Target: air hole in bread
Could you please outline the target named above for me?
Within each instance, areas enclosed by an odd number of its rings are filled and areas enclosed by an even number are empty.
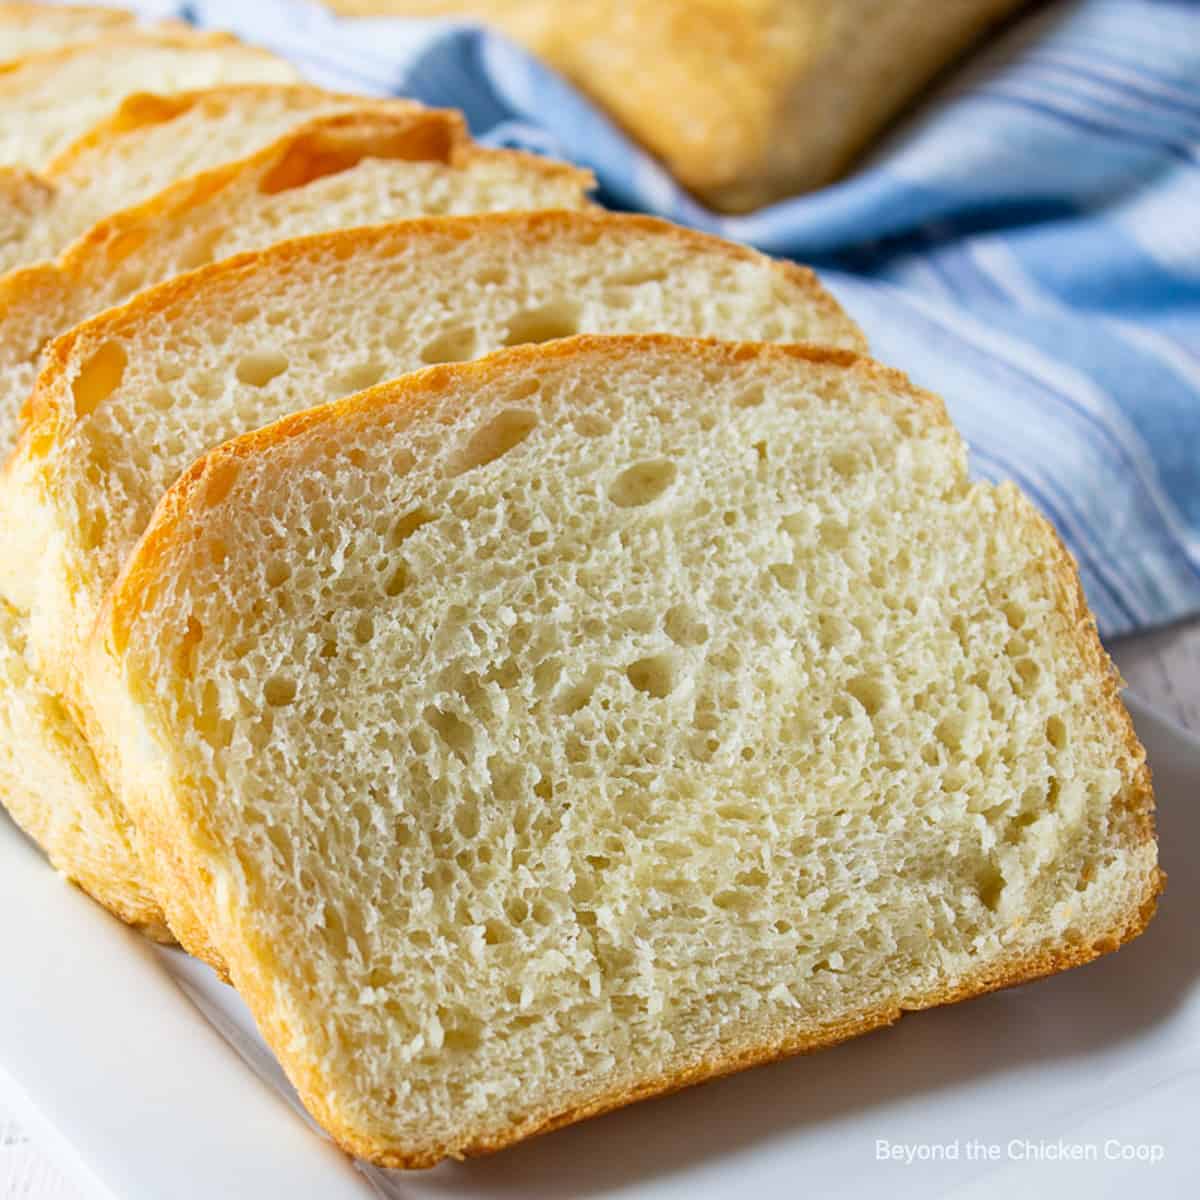
[[[1014,689],[1021,697],[1028,697],[1036,687],[1040,676],[1040,666],[1031,658],[1020,658],[1015,665],[1017,678],[1014,682]]]
[[[481,827],[478,809],[473,803],[465,802],[458,805],[455,811],[454,822],[457,832],[464,838],[472,840],[478,836]]]
[[[509,321],[507,334],[503,342],[504,346],[515,346],[525,344],[542,343],[575,335],[579,332],[579,311],[576,305],[560,303],[518,313]]]
[[[469,757],[473,749],[474,737],[471,727],[455,714],[430,705],[425,711],[425,719],[434,730],[445,745],[463,761]]]
[[[994,911],[999,907],[1005,884],[1004,877],[996,867],[990,863],[979,872],[976,881],[976,887],[980,903],[989,910]]]
[[[836,473],[846,479],[852,476],[863,466],[861,457],[852,450],[842,450],[834,453],[829,461]]]
[[[400,563],[389,575],[384,585],[385,595],[393,598],[399,595],[409,584],[409,571],[406,564]]]
[[[289,365],[289,359],[281,353],[273,351],[261,351],[244,357],[237,363],[236,372],[238,380],[244,384],[254,387],[264,387],[287,370]]]
[[[180,640],[177,652],[177,665],[181,675],[187,678],[192,678],[195,671],[195,652],[203,637],[203,625],[190,615],[187,620],[184,633]]]
[[[537,425],[537,418],[533,413],[522,410],[504,410],[474,433],[455,461],[455,471],[459,474],[490,464],[505,455],[526,439]]]
[[[426,344],[421,351],[420,358],[422,362],[431,365],[464,361],[470,360],[476,356],[477,336],[475,329],[467,327],[460,327],[447,330]]]
[[[966,732],[967,724],[966,717],[960,713],[955,713],[942,719],[935,728],[934,733],[936,738],[951,752],[959,750]]]
[[[1047,719],[1045,730],[1047,740],[1057,750],[1065,749],[1068,742],[1067,728],[1063,720],[1057,716],[1052,716]]]
[[[1015,602],[1007,602],[1001,607],[1011,628],[1017,629],[1024,625],[1027,615],[1023,607],[1019,604]]]
[[[672,461],[662,459],[637,463],[618,475],[609,488],[609,498],[620,507],[638,507],[648,505],[662,496],[676,479],[677,467]]]
[[[269,587],[274,588],[280,587],[290,579],[292,574],[292,567],[287,561],[280,559],[269,561],[266,567],[266,580]]]
[[[687,604],[678,604],[668,609],[664,621],[664,629],[670,639],[678,645],[686,647],[700,645],[707,641],[709,634],[707,626]]]
[[[118,342],[110,341],[102,344],[92,355],[80,371],[72,386],[76,415],[84,418],[93,413],[121,384],[127,364],[127,354]]]
[[[795,563],[776,563],[769,567],[770,573],[779,585],[789,591],[798,589],[801,578],[800,568]]]
[[[583,413],[575,419],[574,428],[581,436],[590,438],[603,436],[612,431],[612,423],[608,418],[596,413]]]
[[[884,707],[888,698],[888,689],[882,681],[868,675],[860,675],[851,679],[846,685],[849,692],[866,711],[869,716],[874,716]]]
[[[295,701],[298,690],[296,681],[289,676],[277,674],[269,678],[264,685],[264,698],[270,707],[285,707],[290,705]]]
[[[749,916],[755,902],[754,898],[746,893],[730,889],[717,892],[713,897],[713,904],[719,909],[732,912],[740,916]]]
[[[849,537],[847,527],[838,521],[826,520],[821,523],[819,530],[819,539],[822,545],[829,549],[843,549],[849,544]]]
[[[449,1027],[444,1030],[443,1039],[443,1050],[450,1052],[456,1052],[469,1053],[477,1050],[481,1044],[482,1025],[477,1023]]]
[[[639,691],[656,698],[664,698],[674,690],[676,677],[676,665],[671,655],[655,655],[638,660],[628,665],[626,675],[632,685]]]
[[[798,538],[803,538],[812,534],[814,527],[812,519],[807,513],[799,512],[784,516],[780,522],[780,530]]]
[[[765,388],[760,384],[755,384],[744,389],[736,397],[734,403],[739,408],[759,407],[765,400]]]
[[[405,513],[394,522],[388,536],[388,544],[393,548],[399,547],[403,543],[419,529],[435,519],[433,514],[423,507],[418,507]]]

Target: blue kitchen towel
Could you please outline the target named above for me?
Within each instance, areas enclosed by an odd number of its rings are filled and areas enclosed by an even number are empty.
[[[972,468],[980,477],[1016,479],[1053,521],[1079,561],[1084,585],[1104,635],[1118,635],[1200,612],[1200,1],[1184,0],[1077,0],[1039,6],[969,62],[843,182],[742,217],[720,217],[697,204],[587,100],[551,71],[499,36],[465,25],[391,19],[341,20],[302,0],[141,0],[139,10],[234,31],[293,60],[308,77],[325,85],[461,108],[480,140],[567,157],[595,169],[605,203],[651,212],[814,264],[870,338],[875,354],[944,396],[972,451]]]

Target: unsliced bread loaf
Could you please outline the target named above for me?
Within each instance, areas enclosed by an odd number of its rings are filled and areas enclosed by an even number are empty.
[[[922,88],[984,31],[1017,9],[1027,0],[677,0],[575,0],[567,6],[559,0],[327,0],[332,8],[351,15],[462,16],[494,25],[541,56],[602,104],[704,202],[721,211],[743,212],[834,181]]]
[[[0,165],[20,165],[41,170],[72,142],[109,113],[128,94],[143,91],[178,91],[225,83],[250,82],[297,82],[298,74],[286,62],[262,51],[245,46],[228,36],[176,29],[117,32],[96,39],[0,64]]]
[[[0,3],[0,62],[54,49],[109,33],[134,20],[130,12],[117,9],[87,6],[53,6],[42,3]]]
[[[329,93],[303,85],[228,85],[166,96],[146,92],[129,97],[115,112],[74,143],[38,176],[17,168],[0,168],[0,221],[6,228],[0,247],[0,270],[7,271],[25,264],[54,257],[74,239],[108,214],[139,204],[180,179],[257,151],[300,123],[320,114],[366,110],[407,113],[420,107],[406,101],[378,101]]]
[[[963,445],[939,402],[881,366],[837,352],[651,338],[581,338],[427,371],[251,433],[204,456],[168,494],[105,607],[90,654],[91,684],[123,795],[144,837],[160,845],[307,1107],[349,1151],[386,1165],[416,1166],[489,1149],[654,1093],[862,1032],[913,1011],[1059,970],[1113,949],[1145,927],[1159,889],[1149,775],[1069,559],[1046,523],[1013,487],[969,484]]]
[[[62,332],[155,283],[242,251],[264,248],[289,237],[434,213],[468,213],[509,209],[584,208],[593,177],[577,168],[513,151],[483,149],[471,141],[458,113],[410,108],[368,108],[307,121],[257,153],[185,179],[144,203],[101,220],[54,262],[40,263],[0,276],[0,444],[7,451],[16,439],[19,408],[28,397],[41,347]]]
[[[29,621],[28,634],[40,670],[51,689],[84,706],[75,658],[95,620],[104,594],[146,525],[158,499],[200,452],[319,400],[334,399],[427,363],[465,359],[503,346],[598,330],[666,330],[726,337],[748,336],[860,346],[862,336],[808,271],[656,220],[598,213],[520,214],[434,219],[301,239],[204,269],[143,293],[124,307],[101,315],[53,344],[34,390],[28,425],[4,478],[0,590]],[[164,895],[172,926],[187,948],[214,959],[184,897]],[[131,881],[114,874],[113,891],[125,898]],[[89,844],[88,861],[104,857]]]

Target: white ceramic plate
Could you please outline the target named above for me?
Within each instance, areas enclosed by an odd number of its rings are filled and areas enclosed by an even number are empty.
[[[1171,880],[1157,917],[1145,935],[1119,953],[1064,975],[945,1009],[907,1016],[899,1025],[817,1055],[773,1065],[576,1126],[490,1158],[409,1175],[355,1167],[310,1128],[235,994],[178,952],[153,949],[57,878],[11,824],[0,821],[0,1071],[25,1116],[96,1195],[128,1200],[425,1198],[716,1197],[877,1196],[903,1198],[1122,1197],[1141,1187],[1160,1197],[1195,1196],[1200,1070],[1200,743],[1140,707],[1132,706],[1156,776],[1162,858]]]

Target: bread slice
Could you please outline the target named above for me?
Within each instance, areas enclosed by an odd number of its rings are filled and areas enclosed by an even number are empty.
[[[59,254],[69,243],[106,215],[137,205],[178,180],[262,149],[291,128],[318,115],[361,110],[408,113],[420,107],[408,101],[378,101],[330,93],[304,85],[231,85],[163,95],[142,92],[127,98],[115,112],[74,142],[39,175],[12,167],[0,169],[0,220],[6,231],[0,243],[0,270],[5,271]]]
[[[112,32],[134,20],[133,13],[118,9],[87,6],[52,7],[42,3],[0,3],[0,62],[54,49],[77,42],[84,41]]]
[[[513,151],[483,149],[471,141],[458,113],[406,107],[395,110],[383,106],[316,118],[297,127],[259,152],[187,178],[143,203],[99,221],[55,262],[40,263],[0,276],[0,444],[6,452],[16,440],[18,412],[29,394],[41,348],[60,333],[158,282],[242,251],[264,248],[289,237],[431,213],[465,213],[510,209],[587,207],[592,177],[583,170]]]
[[[107,590],[166,489],[204,449],[303,407],[430,363],[468,358],[511,343],[539,341],[581,331],[659,329],[727,337],[754,335],[785,341],[813,339],[857,348],[862,336],[807,270],[652,219],[595,212],[497,215],[427,220],[301,239],[204,269],[141,294],[126,306],[101,315],[53,344],[33,393],[29,422],[0,490],[4,527],[0,591],[24,617],[38,670],[67,706],[85,705],[74,663]],[[215,959],[184,897],[163,895],[173,929],[189,950]],[[131,882],[115,852],[113,890],[125,897]],[[89,844],[88,861],[103,853]]]
[[[423,372],[250,433],[204,456],[168,493],[108,600],[89,652],[90,683],[124,796],[144,837],[160,845],[307,1107],[347,1150],[382,1164],[412,1167],[484,1150],[683,1084],[849,1037],[917,1010],[1060,970],[1112,949],[1144,928],[1160,888],[1148,771],[1068,558],[1049,527],[1014,487],[968,483],[963,445],[938,402],[889,370],[842,352],[654,338],[579,338]]]
[[[740,213],[834,181],[909,102],[964,49],[1028,0],[960,0],[937,4],[924,0],[660,0],[573,0],[567,21],[560,0],[327,0],[331,8],[350,15],[465,16],[492,24],[545,59],[603,105],[690,190],[713,209]]]
[[[224,83],[251,82],[298,82],[298,75],[290,65],[266,52],[242,45],[228,35],[199,33],[183,29],[116,32],[96,39],[0,64],[0,165],[18,165],[41,170],[72,142],[109,113],[128,94],[144,91],[177,91]]]

